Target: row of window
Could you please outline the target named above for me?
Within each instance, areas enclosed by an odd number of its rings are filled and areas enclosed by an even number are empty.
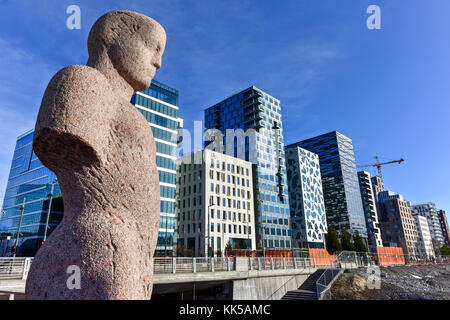
[[[175,157],[176,155],[176,147],[171,146],[160,142],[156,142],[156,149],[158,153],[160,153]]]
[[[156,159],[157,167],[162,168],[164,168],[172,170],[176,170],[176,163],[174,160],[159,156],[156,156]]]
[[[154,138],[163,140],[174,143],[177,143],[177,134],[155,127],[151,127],[153,134]]]
[[[209,173],[209,177],[213,180],[215,179],[218,181],[225,182],[225,176],[227,177],[226,181],[227,183],[240,185],[250,187],[250,183],[249,179],[240,178],[233,175],[225,175],[224,173],[216,172],[216,175],[214,175],[214,171],[210,169]]]
[[[160,113],[167,115],[171,117],[176,118],[178,117],[178,110],[174,108],[170,107],[166,105],[147,98],[137,94],[135,98],[135,104],[142,106]]]
[[[231,196],[236,197],[241,197],[244,199],[251,199],[251,193],[250,191],[238,188],[232,188],[228,186],[222,185],[222,191],[219,184],[215,185],[213,184],[215,183],[211,183],[210,188],[211,186],[211,192],[214,192],[220,196],[221,190],[224,195],[231,197]]]
[[[172,120],[155,114],[139,108],[136,108],[141,112],[148,122],[173,130],[177,130],[178,126],[178,125],[177,121]]]
[[[216,197],[216,202],[214,202],[214,198],[212,195],[210,198],[210,205],[215,205],[220,206],[221,202],[222,204],[222,207],[226,207],[236,209],[241,209],[241,200],[223,198],[219,197]],[[250,210],[250,202],[248,202],[242,201],[242,209],[246,210]],[[222,203],[221,200],[222,199]]]

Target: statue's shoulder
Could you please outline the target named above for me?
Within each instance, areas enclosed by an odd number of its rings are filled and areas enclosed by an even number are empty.
[[[63,87],[67,89],[71,87],[76,88],[89,88],[94,90],[98,87],[105,88],[109,87],[109,83],[106,78],[101,72],[94,68],[84,65],[71,65],[64,68],[57,72],[49,83],[49,87]]]

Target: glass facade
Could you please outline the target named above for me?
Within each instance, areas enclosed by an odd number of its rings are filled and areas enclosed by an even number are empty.
[[[347,230],[352,233],[357,230],[362,237],[367,238],[367,232],[365,219],[355,161],[352,140],[338,132],[334,131],[320,136],[309,139],[288,146],[285,148],[300,147],[319,155],[325,204],[328,226],[332,226],[338,231]]]
[[[264,248],[277,249],[291,249],[291,234],[289,200],[287,184],[283,134],[281,108],[279,100],[253,86],[205,110],[205,129],[218,129],[223,133],[226,148],[225,153],[252,162],[253,166],[254,205],[257,222],[257,248],[261,249],[264,242]],[[247,133],[249,129],[254,129],[254,133],[238,141],[235,136],[233,142],[227,143],[227,129],[242,130]]]
[[[18,137],[14,153],[2,209],[3,212],[0,217],[0,256],[7,256],[11,255],[11,249],[15,244],[19,228],[21,218],[22,216],[22,223],[20,227],[20,235],[17,248],[17,256],[34,256],[41,245],[43,241],[51,190],[52,185],[56,177],[50,170],[43,166],[35,154],[32,149],[33,135],[33,131]],[[51,213],[49,219],[49,227],[47,235],[51,233],[61,220],[63,215],[63,207],[60,189],[56,181],[54,185]],[[22,206],[24,202],[22,215]]]
[[[176,186],[176,154],[178,134],[178,107],[179,95],[178,91],[162,83],[153,80],[150,88],[141,92],[137,92],[133,97],[131,101],[144,116],[149,123],[155,139],[157,152],[156,157],[157,166],[160,180],[161,212],[160,226],[159,230],[157,247],[154,255],[172,254],[174,249],[173,245],[175,228],[175,208]]]

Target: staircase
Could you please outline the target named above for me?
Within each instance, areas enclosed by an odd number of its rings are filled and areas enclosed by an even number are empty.
[[[318,270],[308,278],[297,290],[290,291],[285,294],[281,300],[318,300],[317,287],[316,283],[326,270]]]

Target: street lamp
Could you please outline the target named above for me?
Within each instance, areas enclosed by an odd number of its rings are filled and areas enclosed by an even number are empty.
[[[54,189],[54,186],[58,181],[56,177],[52,182],[51,189],[49,196],[50,197],[49,202],[49,206],[47,212],[46,219],[46,223],[44,232],[43,243],[44,244],[47,238],[47,235],[49,227],[49,218],[50,218],[52,202]]]
[[[25,196],[23,199],[23,203],[21,207],[21,212],[19,224],[17,233],[14,248],[13,257],[16,257],[18,244],[19,240],[20,233],[22,225],[23,220],[24,210],[26,200]]]
[[[208,248],[208,252],[207,256],[209,257],[209,254],[211,250],[211,240],[210,242],[211,236],[211,224],[210,220],[211,216],[210,208],[216,206],[214,203],[214,199],[208,206],[208,213],[207,211],[208,217]]]
[[[261,239],[263,252],[263,256],[265,259],[265,248],[264,235],[265,229],[262,221],[263,209],[263,201],[264,200],[260,199],[261,209],[261,214],[260,212],[261,218]]]

